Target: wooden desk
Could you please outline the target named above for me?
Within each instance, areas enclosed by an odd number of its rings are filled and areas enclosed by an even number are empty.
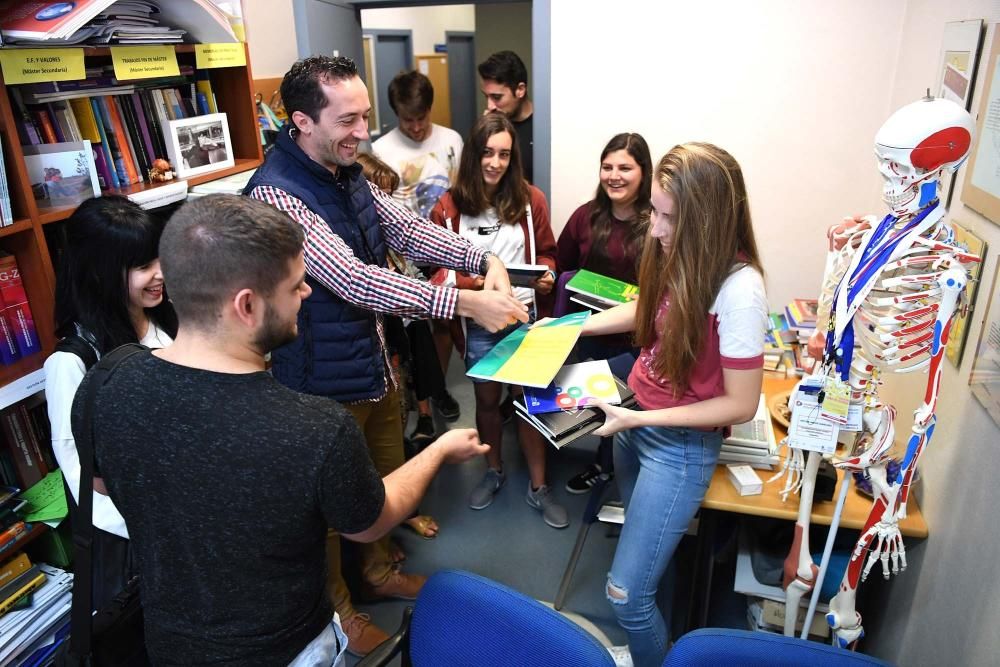
[[[757,471],[764,482],[763,493],[755,496],[740,496],[729,480],[724,465],[718,465],[709,489],[702,503],[702,508],[758,516],[762,516],[795,521],[798,513],[798,495],[789,495],[787,502],[782,502],[779,492],[784,483],[784,478],[769,484],[765,482],[778,471]],[[861,530],[870,513],[873,500],[853,490],[848,493],[840,524],[842,528]],[[901,534],[908,537],[927,538],[928,527],[912,494],[907,502],[907,518],[900,521]],[[838,483],[832,501],[814,503],[811,519],[813,524],[830,525],[844,475],[844,471],[838,471]],[[769,397],[775,393],[792,388],[797,381],[793,379],[778,379],[765,377],[763,391]],[[776,437],[779,441],[787,435],[784,427],[772,420]]]

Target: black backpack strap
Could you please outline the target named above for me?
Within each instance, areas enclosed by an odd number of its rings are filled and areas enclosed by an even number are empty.
[[[74,581],[71,612],[70,657],[82,664],[89,663],[92,641],[92,595],[93,583],[92,560],[93,534],[93,486],[95,466],[94,439],[94,416],[97,396],[100,389],[106,384],[122,361],[138,353],[149,349],[141,345],[132,343],[120,346],[103,357],[91,372],[93,376],[86,388],[80,433],[76,440],[81,469],[77,520],[73,524],[74,564]]]
[[[85,369],[90,370],[98,361],[98,353],[94,346],[84,338],[77,334],[72,334],[59,340],[55,347],[55,352],[66,352],[77,355],[83,362]]]

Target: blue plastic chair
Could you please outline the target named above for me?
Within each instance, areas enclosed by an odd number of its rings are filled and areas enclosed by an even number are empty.
[[[676,642],[663,663],[663,667],[715,667],[719,665],[746,667],[799,667],[806,664],[812,667],[854,667],[887,666],[891,664],[865,654],[852,652],[816,642],[781,635],[743,630],[703,628],[685,634]]]
[[[358,663],[358,667],[385,665],[398,654],[402,654],[402,664],[418,667],[454,667],[465,666],[488,667],[549,667],[567,665],[614,667],[614,662],[607,650],[591,635],[555,611],[508,587],[483,577],[465,571],[445,570],[431,576],[418,595],[408,627],[405,613],[403,627]]]

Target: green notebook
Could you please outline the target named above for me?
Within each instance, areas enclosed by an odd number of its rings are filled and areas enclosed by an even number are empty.
[[[567,290],[586,295],[612,306],[634,300],[638,295],[639,290],[637,286],[629,283],[586,270],[581,268],[566,285]]]

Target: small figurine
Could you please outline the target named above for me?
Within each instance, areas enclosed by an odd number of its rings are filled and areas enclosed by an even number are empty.
[[[156,183],[169,181],[174,179],[174,175],[173,168],[167,160],[162,158],[158,158],[153,161],[152,166],[149,171],[149,177],[151,182]]]

